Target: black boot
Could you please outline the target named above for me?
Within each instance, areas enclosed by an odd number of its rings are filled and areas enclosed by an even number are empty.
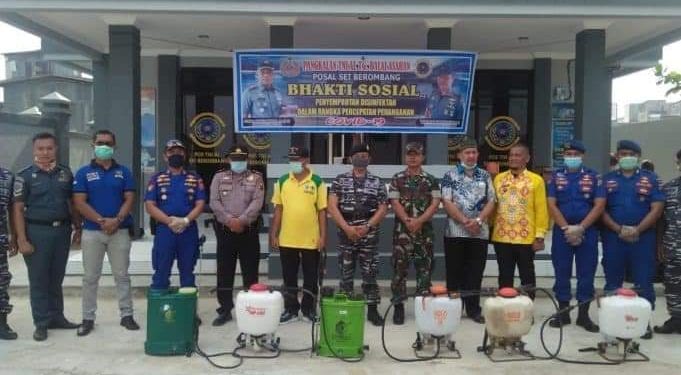
[[[559,327],[571,324],[571,319],[568,311],[563,311],[562,310],[569,308],[569,302],[559,302],[559,310],[561,310],[562,312],[554,317],[549,323],[550,326],[554,328],[559,328]]]
[[[17,333],[12,330],[7,323],[7,314],[1,312],[0,317],[0,339],[5,340],[14,340],[18,337]]]
[[[662,326],[656,326],[653,328],[655,333],[664,334],[668,334],[677,333],[681,334],[681,318],[672,317],[666,321]]]
[[[577,325],[582,327],[589,332],[599,332],[599,326],[592,322],[589,316],[589,311],[590,303],[580,304],[579,308],[578,317],[576,323]]]
[[[383,317],[380,315],[377,309],[377,305],[375,304],[369,304],[368,306],[367,319],[369,321],[375,326],[382,326],[384,323]]]
[[[398,325],[403,325],[404,323],[404,304],[400,303],[394,305],[393,322],[393,324]]]
[[[641,339],[649,340],[653,338],[653,332],[650,325],[648,325],[646,331],[646,332],[642,337],[641,335]]]

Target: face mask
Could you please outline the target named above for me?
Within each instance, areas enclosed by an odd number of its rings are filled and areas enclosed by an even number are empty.
[[[631,170],[635,169],[638,165],[638,157],[634,156],[624,156],[626,157],[621,157],[618,162],[619,165],[621,169],[626,170]]]
[[[168,157],[168,165],[173,168],[179,168],[183,166],[184,164],[184,155],[175,154]]]
[[[464,168],[464,169],[468,170],[472,170],[476,168],[477,164],[475,163],[471,164],[467,164],[463,162],[461,163]]]
[[[369,159],[356,156],[353,156],[352,159],[352,163],[353,167],[362,168],[366,168],[369,164]]]
[[[564,162],[565,166],[569,169],[577,169],[581,166],[582,162],[582,157],[576,156],[573,157],[569,156],[565,156],[564,158]]]
[[[303,172],[303,167],[302,162],[298,161],[292,161],[290,162],[289,163],[290,171],[294,174],[299,174]]]
[[[112,158],[114,153],[114,149],[112,147],[105,145],[96,145],[94,148],[94,153],[96,158],[102,160],[108,160]]]
[[[236,173],[241,173],[245,171],[247,167],[247,162],[245,161],[231,161],[230,166],[231,170]]]

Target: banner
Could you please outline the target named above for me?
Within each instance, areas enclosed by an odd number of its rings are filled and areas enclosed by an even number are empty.
[[[573,103],[554,103],[552,106],[552,144],[553,168],[561,168],[564,166],[563,161],[563,157],[564,145],[574,138],[575,122],[575,111]]]
[[[234,55],[234,95],[235,131],[241,133],[285,132],[290,133],[345,133],[349,132],[384,133],[433,133],[466,134],[477,54],[467,52],[445,51],[395,51],[283,50],[238,50]]]

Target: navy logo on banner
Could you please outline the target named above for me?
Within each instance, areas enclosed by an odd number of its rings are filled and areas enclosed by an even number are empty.
[[[417,77],[422,78],[428,77],[431,73],[432,68],[430,62],[427,60],[417,60],[416,65],[415,72]]]
[[[288,77],[290,78],[299,76],[301,73],[301,68],[300,63],[290,58],[281,60],[280,68],[281,72],[284,77]]]
[[[196,115],[192,120],[189,126],[189,132],[191,140],[198,146],[204,148],[212,148],[217,146],[225,139],[225,124],[218,115],[209,112],[205,112]]]
[[[520,128],[516,121],[512,118],[507,116],[498,116],[489,121],[485,128],[485,140],[494,150],[501,151],[505,151],[509,149],[520,140]]]

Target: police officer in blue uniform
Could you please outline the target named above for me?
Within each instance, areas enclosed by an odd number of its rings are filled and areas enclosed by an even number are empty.
[[[33,335],[34,340],[43,341],[47,339],[49,329],[76,329],[78,325],[67,320],[64,316],[64,309],[62,285],[68,258],[71,242],[72,229],[76,231],[76,237],[80,235],[81,218],[72,206],[72,190],[73,176],[69,167],[56,163],[57,143],[55,136],[49,133],[40,133],[33,137],[33,151],[34,163],[20,171],[17,175],[14,186],[13,216],[17,234],[18,251],[23,255],[28,271],[30,290],[30,300],[34,324],[36,328]]]
[[[607,203],[603,219],[606,229],[603,234],[603,265],[606,279],[605,292],[611,292],[622,286],[627,266],[632,270],[633,281],[640,295],[651,303],[654,309],[655,297],[653,282],[656,261],[655,256],[656,237],[655,226],[663,211],[665,196],[660,189],[657,174],[639,168],[639,159],[641,155],[641,147],[631,140],[620,140],[617,145],[618,170],[609,173],[603,178],[607,194]],[[648,325],[648,330],[642,338],[647,339],[652,338],[652,331]]]
[[[152,263],[154,270],[151,289],[167,289],[169,285],[169,279],[173,262],[177,259],[181,287],[195,287],[194,267],[197,259],[199,242],[198,229],[195,219],[202,213],[206,199],[206,195],[203,181],[197,174],[185,170],[186,150],[185,146],[179,140],[171,140],[166,143],[164,158],[168,164],[168,169],[152,176],[149,182],[145,197],[145,206],[147,211],[157,224],[152,253]]]
[[[443,64],[434,69],[433,73],[436,77],[436,85],[435,89],[428,99],[425,115],[429,118],[436,120],[447,120],[462,119],[463,113],[463,108],[460,96],[452,92],[453,76],[451,68],[448,64]]]
[[[281,114],[283,99],[282,94],[273,86],[274,76],[274,66],[271,61],[265,60],[259,64],[256,74],[258,80],[258,84],[250,86],[246,91],[242,100],[242,114],[244,118],[278,118]]]
[[[570,280],[572,275],[573,258],[576,262],[577,289],[576,298],[580,304],[577,324],[590,332],[598,332],[599,328],[589,317],[590,300],[594,297],[594,278],[598,261],[598,230],[593,224],[599,219],[605,208],[605,191],[601,176],[595,171],[584,166],[582,162],[586,149],[580,140],[573,140],[564,145],[564,167],[554,172],[548,184],[548,200],[549,210],[554,221],[551,253],[555,276],[555,281],[553,289],[561,310],[567,308],[572,297]],[[550,321],[550,326],[556,328],[572,323],[568,310]]]

